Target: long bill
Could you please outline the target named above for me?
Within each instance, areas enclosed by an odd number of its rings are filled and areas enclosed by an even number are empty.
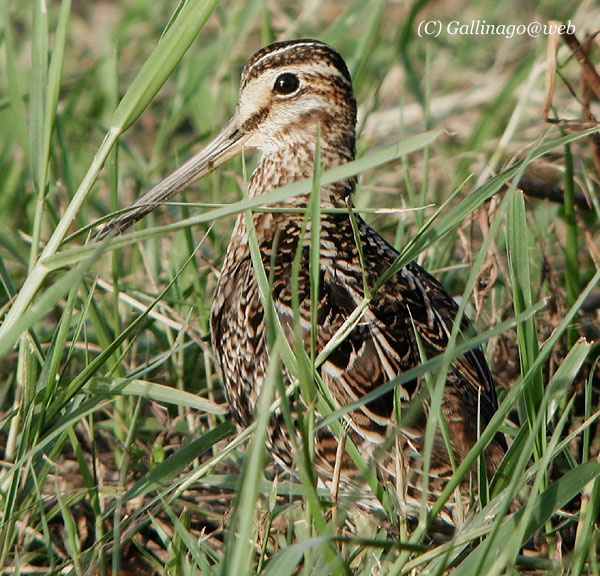
[[[239,154],[248,137],[240,128],[236,117],[233,117],[215,138],[210,142],[204,148],[169,175],[136,200],[125,213],[111,220],[97,232],[94,239],[101,240],[114,231],[119,235],[136,222],[197,180],[201,178],[228,160]]]

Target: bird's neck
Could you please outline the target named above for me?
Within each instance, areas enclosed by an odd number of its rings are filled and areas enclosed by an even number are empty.
[[[259,162],[248,183],[249,196],[253,197],[266,194],[270,191],[303,179],[312,178],[314,173],[314,147],[310,146],[291,145],[276,152],[265,153]],[[301,231],[309,196],[308,192],[275,203],[271,202],[262,210],[254,212],[253,218],[255,231],[260,245],[270,247],[278,230]],[[332,213],[327,213],[327,209],[344,209],[348,207],[349,198],[356,186],[356,179],[353,177],[321,187],[321,221],[337,216]],[[240,213],[237,218],[230,245],[228,256],[230,260],[247,256],[248,239],[245,213]],[[321,149],[320,162],[325,170],[344,164],[354,159],[354,148],[345,153],[325,147]]]
[[[264,153],[249,181],[249,193],[251,197],[263,194],[291,183],[313,177],[315,172],[315,153],[313,144],[299,143],[291,143],[287,146],[280,148],[275,152]],[[348,196],[355,190],[355,178],[351,178],[331,185],[321,187],[321,201],[322,207],[345,207]],[[322,145],[320,152],[319,159],[321,166],[325,170],[344,164],[354,159],[354,146],[341,148],[327,145]],[[305,208],[308,200],[308,194],[302,194],[276,204],[278,207]]]

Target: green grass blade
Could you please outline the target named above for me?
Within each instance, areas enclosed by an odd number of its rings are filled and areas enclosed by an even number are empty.
[[[19,79],[17,72],[18,64],[15,58],[13,33],[9,11],[9,0],[2,0],[2,28],[4,37],[3,42],[5,50],[5,57],[7,78],[8,100],[11,109],[13,122],[12,123],[15,129],[18,140],[27,157],[31,157],[26,119],[21,89]]]
[[[31,270],[37,260],[47,188],[52,135],[54,130],[62,77],[71,0],[62,0],[58,23],[54,39],[54,47],[49,67],[46,71],[48,46],[47,29],[47,17],[37,16],[37,9],[34,14],[34,53],[41,52],[33,61],[32,78],[32,97],[30,101],[31,115],[31,147],[34,185],[37,193],[37,200],[29,265]],[[38,44],[35,40],[35,21],[41,20],[38,26],[41,40]],[[43,14],[45,10],[39,10]]]
[[[600,475],[600,464],[596,462],[588,462],[568,472],[538,496],[536,506],[531,508],[531,514],[522,533],[521,544],[531,537],[537,529],[544,525],[555,512],[566,504],[580,493],[586,485]],[[481,561],[485,551],[486,541],[477,547],[455,571],[456,576],[464,576],[474,574],[477,566],[483,571],[477,573],[488,573],[486,568],[490,568],[494,557],[488,557],[488,562],[482,566]],[[512,541],[513,534],[521,532],[519,525],[526,511],[526,506],[504,521],[497,535],[496,541],[501,549],[506,549],[507,543]],[[515,555],[518,551],[518,547],[514,550]]]
[[[280,346],[276,341],[270,352],[270,363],[261,390],[257,408],[256,428],[245,460],[238,495],[238,500],[231,523],[226,554],[226,574],[251,574],[252,570],[256,536],[255,526],[256,518],[256,506],[260,491],[260,483],[264,475],[265,441],[271,417],[270,406],[273,400],[277,381],[281,376],[281,371],[279,350]]]
[[[18,339],[20,335],[41,318],[66,294],[70,291],[73,285],[79,285],[87,271],[95,262],[103,247],[99,246],[86,257],[87,258],[66,273],[37,298],[33,304],[24,310],[16,323],[9,326],[0,334],[0,357],[7,353]]]
[[[144,495],[150,491],[158,489],[165,485],[187,466],[217,443],[232,435],[236,429],[232,421],[226,421],[198,438],[193,440],[140,478],[124,495],[121,504]],[[105,514],[112,514],[110,508]]]
[[[596,477],[594,480],[587,484],[581,494],[581,507],[577,529],[575,547],[573,553],[573,568],[571,572],[574,576],[578,576],[583,573],[585,566],[585,562],[589,555],[592,560],[596,555],[594,538],[596,531],[596,524],[600,507],[600,478]]]
[[[48,32],[47,10],[44,2],[36,0],[33,4],[32,56],[32,63],[30,83],[29,110],[29,130],[32,170],[34,185],[38,198],[44,194],[44,190],[40,190],[41,171],[45,170],[43,155],[44,145],[44,118],[47,82]]]
[[[114,113],[111,123],[112,128],[120,132],[127,130],[145,109],[177,65],[197,36],[217,4],[217,0],[188,0],[184,5],[180,5],[175,19],[169,21],[168,26],[155,49],[146,61],[119,104]]]
[[[329,543],[327,537],[315,537],[300,541],[282,550],[272,558],[263,574],[266,576],[290,576],[297,573],[298,567],[302,559],[309,550],[325,546]]]
[[[523,197],[521,193],[516,193],[512,200],[507,222],[507,246],[515,314],[529,308],[532,302],[531,285],[532,281],[529,265],[529,242],[527,230],[527,222]],[[535,361],[539,353],[535,323],[532,317],[517,326],[521,368],[521,373],[526,374]],[[528,385],[524,391],[526,413],[522,418],[522,424],[526,420],[531,428],[536,417],[544,394],[544,390],[541,369],[537,369],[529,381]],[[541,429],[540,434],[536,442],[536,459],[542,458],[545,444]]]
[[[212,414],[218,414],[223,415],[227,413],[227,409],[215,403],[191,393],[168,386],[136,379],[116,378],[118,379],[98,378],[88,383],[85,387],[85,391],[91,394],[110,396],[120,395],[142,397],[157,402],[184,406]]]

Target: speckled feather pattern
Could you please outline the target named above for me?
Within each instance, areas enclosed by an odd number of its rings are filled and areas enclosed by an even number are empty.
[[[267,46],[251,58],[243,71],[238,111],[254,99],[253,87],[262,77],[292,71],[303,79],[295,102],[265,98],[252,102],[257,110],[246,114],[245,130],[253,131],[253,143],[264,153],[248,184],[251,197],[311,175],[317,130],[320,126],[321,162],[328,168],[354,159],[356,110],[349,74],[340,55],[325,44],[304,40]],[[320,367],[321,377],[338,406],[358,399],[420,362],[419,342],[428,359],[444,352],[458,307],[439,282],[414,262],[399,271],[377,291],[357,326]],[[238,217],[222,267],[211,312],[211,328],[214,347],[231,411],[241,427],[251,424],[269,360],[264,315],[248,246],[244,214]],[[349,214],[323,212],[320,227],[320,267],[318,325],[316,332],[317,353],[321,351],[363,299],[363,275],[371,288],[399,255],[396,250],[378,235],[361,217],[356,216],[364,264],[363,271]],[[254,223],[265,269],[272,282],[272,300],[290,342],[293,346],[291,267],[297,250],[303,250],[298,288],[302,330],[307,349],[310,341],[310,317],[309,234],[302,235],[302,214],[290,212],[256,212]],[[418,502],[424,429],[428,411],[426,394],[416,417],[395,427],[392,393],[387,393],[346,416],[350,434],[366,459],[377,459],[382,479],[394,478],[391,438],[397,437],[407,464],[407,499]],[[478,347],[453,361],[448,372],[442,408],[457,463],[462,460],[477,440],[478,412],[484,428],[498,407],[493,380],[482,352]],[[316,441],[317,471],[326,485],[331,479],[338,442],[326,431],[320,431]],[[453,470],[441,434],[435,441],[430,480],[432,493],[438,493]],[[288,434],[279,414],[274,414],[269,439],[275,457],[287,467],[294,466]],[[357,182],[353,179],[322,188],[322,209],[348,207]],[[486,451],[487,472],[490,476],[499,464],[507,445],[499,433]],[[424,391],[422,379],[406,384],[399,393],[406,406]],[[353,479],[357,473],[349,457],[343,459],[343,479]],[[283,206],[304,208],[308,198],[296,197]],[[461,334],[471,335],[473,330],[467,317],[462,319]]]

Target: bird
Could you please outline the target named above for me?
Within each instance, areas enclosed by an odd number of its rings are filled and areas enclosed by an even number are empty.
[[[438,280],[415,262],[408,263],[379,286],[378,281],[395,262],[399,252],[351,208],[358,181],[353,177],[320,187],[320,205],[318,274],[311,270],[311,221],[305,217],[310,194],[298,195],[253,213],[252,221],[265,273],[270,282],[272,307],[292,350],[320,353],[343,328],[369,291],[373,291],[358,321],[317,369],[335,409],[354,402],[352,409],[343,415],[346,433],[366,461],[374,463],[378,476],[387,482],[394,479],[393,446],[402,451],[404,498],[415,517],[422,503],[424,434],[430,406],[423,375],[401,385],[396,393],[388,391],[365,403],[359,399],[446,349],[459,306]],[[258,197],[271,190],[314,176],[316,143],[320,165],[326,170],[355,160],[357,108],[349,71],[340,53],[319,40],[303,39],[273,43],[257,51],[243,68],[235,115],[208,145],[141,198],[129,210],[106,225],[98,237],[122,231],[188,185],[246,149],[257,149],[263,153],[246,186],[249,198]],[[253,423],[270,359],[267,318],[250,249],[248,224],[244,212],[237,217],[216,286],[209,319],[214,352],[231,413],[241,428]],[[476,347],[453,359],[447,371],[441,410],[452,454],[441,431],[435,432],[425,501],[433,502],[495,414],[498,405],[493,378],[481,347]],[[345,453],[340,456],[340,440],[324,426],[315,433],[315,467],[320,481],[331,488],[337,464],[343,482],[353,486],[362,481],[353,460]],[[280,408],[272,416],[267,437],[269,450],[284,469],[294,469],[295,431],[287,428]],[[505,437],[498,431],[484,452],[488,479],[495,473],[507,449]],[[301,398],[291,408],[294,426],[309,401]],[[473,326],[464,314],[460,320],[460,335],[473,335]],[[317,279],[317,311],[311,311],[311,282]],[[447,523],[455,522],[454,503],[444,508]],[[398,420],[395,402],[403,409]],[[290,382],[295,377],[286,370],[285,377]],[[297,280],[292,280],[296,258]],[[297,338],[298,316],[301,339]]]

